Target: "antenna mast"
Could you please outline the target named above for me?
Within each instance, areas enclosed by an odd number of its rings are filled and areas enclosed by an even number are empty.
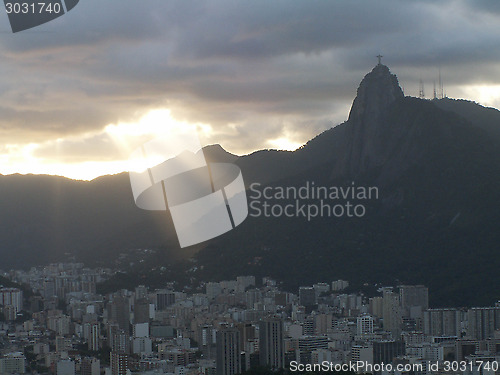
[[[419,97],[420,99],[424,99],[425,97],[424,87],[424,83],[423,83],[422,79],[420,79],[419,90]]]
[[[442,99],[444,98],[444,88],[441,76],[441,69],[439,65],[439,98]]]

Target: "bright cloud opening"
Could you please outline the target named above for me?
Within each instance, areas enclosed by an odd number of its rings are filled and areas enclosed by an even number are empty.
[[[302,143],[292,141],[289,139],[285,137],[281,137],[281,138],[274,139],[272,140],[268,140],[268,144],[271,145],[272,148],[280,150],[293,151],[302,146]]]
[[[57,139],[38,144],[13,144],[5,145],[5,151],[0,157],[0,173],[5,174],[40,174],[57,175],[80,180],[91,180],[99,176],[144,169],[145,162],[149,165],[162,162],[159,155],[154,159],[155,155],[150,156],[147,160],[129,159],[134,150],[144,143],[152,139],[177,136],[187,131],[191,132],[195,131],[201,138],[208,138],[212,131],[211,126],[206,124],[194,124],[175,120],[168,109],[151,110],[135,122],[112,124],[107,125],[102,131],[76,136],[72,136]],[[62,150],[65,143],[72,144],[78,143],[84,149],[93,152],[95,140],[104,138],[109,141],[109,147],[115,148],[116,156],[115,160],[97,160],[67,163],[62,160],[66,156]],[[43,148],[52,152],[51,157],[41,156],[35,154]]]
[[[500,85],[472,85],[470,86],[466,86],[463,90],[467,93],[467,97],[474,98],[475,101],[482,105],[491,107],[500,108]]]

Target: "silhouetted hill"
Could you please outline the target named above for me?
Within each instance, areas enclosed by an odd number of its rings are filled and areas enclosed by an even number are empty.
[[[479,128],[485,130],[493,136],[500,137],[500,111],[494,108],[486,108],[474,102],[464,100],[460,100],[448,98],[433,100],[433,103],[442,109],[453,112],[465,118],[471,123]]]
[[[144,211],[136,207],[133,200],[128,173],[122,173],[117,175],[100,177],[91,181],[78,181],[56,176],[32,175],[18,175],[0,176],[0,215],[2,223],[0,227],[0,252],[1,256],[0,269],[8,269],[12,267],[24,267],[72,258],[105,264],[116,258],[119,253],[133,248],[162,247],[178,248],[178,243],[172,227],[170,215],[164,212]],[[205,152],[207,160],[222,162],[233,162],[237,156],[228,153],[218,145],[206,147]]]
[[[168,212],[141,211],[134,204],[127,174],[102,177],[90,182],[74,181],[58,177],[38,176],[0,176],[1,260],[0,268],[27,266],[64,259],[66,253],[89,262],[108,263],[128,248],[163,248],[152,265],[170,262],[174,258],[200,250],[190,262],[180,263],[176,269],[178,276],[195,263],[198,267],[188,275],[194,279],[224,279],[243,274],[276,277],[291,288],[319,281],[346,279],[359,286],[365,283],[423,283],[431,288],[432,305],[490,304],[500,298],[500,256],[498,252],[500,213],[500,140],[500,112],[470,102],[447,99],[430,101],[403,96],[396,77],[383,65],[378,65],[362,80],[347,121],[322,133],[294,152],[264,150],[240,157],[229,154],[216,144],[205,148],[206,158],[213,162],[234,162],[241,167],[247,188],[257,182],[263,187],[304,187],[307,183],[327,187],[365,186],[378,188],[378,200],[351,199],[353,204],[363,204],[367,212],[361,217],[318,217],[309,219],[302,217],[250,217],[236,229],[220,237],[191,249],[180,250]],[[160,274],[148,274],[149,263],[145,263],[142,281],[163,279]],[[295,200],[265,199],[270,204],[295,204]],[[311,198],[298,202],[307,205],[320,204],[319,199]],[[253,191],[249,191],[249,203],[255,200]],[[345,200],[329,201],[325,203],[344,204]]]
[[[221,278],[243,274],[272,275],[284,281],[290,287],[342,278],[353,281],[358,285],[365,283],[421,283],[431,286],[433,305],[446,305],[480,303],[489,304],[500,298],[498,268],[500,264],[500,256],[497,252],[500,235],[498,231],[500,199],[500,154],[497,140],[490,135],[496,130],[493,120],[486,127],[471,122],[473,111],[485,111],[481,116],[491,118],[497,113],[468,102],[454,102],[455,107],[444,110],[434,102],[402,96],[396,79],[385,66],[378,65],[362,82],[347,122],[323,133],[295,152],[286,155],[286,160],[294,169],[275,167],[271,186],[303,186],[308,181],[320,186],[347,186],[353,181],[358,185],[379,187],[380,198],[366,203],[368,213],[362,218],[316,218],[309,221],[303,218],[249,218],[241,227],[218,239],[208,248],[199,253],[198,259],[204,266],[204,277]],[[260,155],[253,165],[254,153],[237,161],[247,177],[247,166],[260,165],[279,166],[280,154],[268,152]],[[278,200],[268,200],[270,204],[283,203]],[[307,204],[319,204],[317,200]],[[486,277],[492,283],[484,283]]]

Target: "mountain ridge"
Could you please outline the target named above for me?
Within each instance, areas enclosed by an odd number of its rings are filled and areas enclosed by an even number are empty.
[[[366,203],[367,216],[357,219],[319,218],[311,222],[298,218],[282,218],[250,217],[233,231],[197,247],[188,254],[199,267],[193,278],[201,280],[220,279],[246,274],[277,277],[290,289],[309,283],[344,278],[356,285],[397,282],[420,283],[430,286],[435,305],[478,303],[489,303],[500,297],[495,287],[500,281],[496,271],[500,265],[500,257],[497,253],[500,195],[498,138],[494,134],[499,131],[500,113],[466,102],[446,100],[425,100],[403,96],[396,78],[386,66],[380,65],[369,72],[361,83],[348,120],[323,132],[295,151],[262,150],[239,157],[228,153],[219,145],[209,145],[203,150],[208,162],[233,162],[240,167],[247,187],[256,182],[264,186],[301,186],[308,180],[327,187],[352,183],[380,188],[380,199]],[[112,176],[104,176],[88,182],[68,180],[50,176],[0,176],[0,190],[4,198],[0,203],[0,209],[3,225],[0,229],[2,263],[1,267],[26,267],[43,262],[67,259],[66,252],[73,258],[97,264],[108,264],[127,249],[153,247],[182,256],[168,212],[143,211],[135,207],[127,173]],[[491,283],[485,283],[482,277],[490,277]]]
[[[198,258],[205,271],[203,278],[218,278],[221,269],[233,268],[234,272],[226,272],[220,277],[229,277],[245,271],[263,276],[270,274],[282,280],[291,288],[329,279],[333,275],[353,281],[357,284],[384,282],[422,283],[434,289],[433,304],[441,306],[474,302],[489,304],[500,298],[498,290],[493,286],[488,286],[480,279],[486,275],[496,282],[500,281],[494,270],[500,263],[496,245],[500,239],[495,228],[500,219],[498,214],[500,181],[498,177],[500,158],[497,140],[491,137],[488,131],[455,112],[442,109],[433,101],[398,96],[384,102],[388,105],[368,119],[350,116],[348,121],[323,133],[292,155],[288,161],[299,166],[294,176],[278,170],[272,185],[300,186],[307,180],[328,186],[355,182],[379,186],[381,193],[381,201],[370,203],[371,215],[359,220],[336,221],[331,218],[319,219],[313,225],[303,220],[282,218],[278,221],[271,218],[247,219],[242,228],[216,240],[210,247],[200,252]],[[364,135],[355,132],[372,126],[370,143],[375,147],[366,147],[368,142],[359,142],[352,152],[356,137],[361,140]],[[313,151],[322,157],[312,168],[307,159],[308,148],[314,143],[316,147]],[[385,81],[391,80],[389,70],[384,69]],[[462,276],[450,284],[449,279],[453,274]],[[258,267],[247,267],[255,259],[259,259]],[[250,240],[245,231],[254,233]],[[375,89],[371,95],[378,95]]]

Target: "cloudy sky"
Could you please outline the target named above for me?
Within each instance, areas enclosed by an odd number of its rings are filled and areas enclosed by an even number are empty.
[[[473,100],[487,106],[500,107],[500,2],[482,1],[452,1],[340,0],[322,1],[148,0],[84,0],[68,14],[40,27],[14,34],[10,30],[7,16],[2,9],[0,18],[0,173],[46,173],[84,179],[127,170],[127,159],[134,147],[170,127],[197,125],[202,144],[219,143],[230,152],[243,154],[264,148],[293,149],[319,133],[346,120],[360,80],[377,62],[375,56],[381,53],[385,64],[396,74],[407,95],[417,96],[420,78],[429,98],[440,67],[447,96]]]

